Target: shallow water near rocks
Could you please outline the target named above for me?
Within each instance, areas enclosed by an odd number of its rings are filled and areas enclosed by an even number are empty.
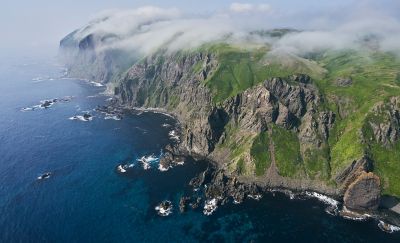
[[[161,148],[171,141],[170,133],[176,123],[173,119],[162,114],[146,113],[124,116],[122,120],[105,119],[103,115],[92,110],[98,105],[103,105],[108,97],[98,94],[104,91],[104,87],[99,87],[77,80],[65,80],[58,78],[62,72],[61,67],[54,65],[52,60],[24,59],[1,61],[0,72],[1,92],[0,115],[0,242],[154,242],[158,241],[185,242],[211,241],[226,242],[282,242],[286,241],[303,242],[400,242],[400,233],[386,234],[379,229],[375,220],[360,222],[348,220],[325,213],[326,205],[316,199],[304,200],[291,200],[283,194],[265,194],[260,201],[247,199],[241,204],[229,204],[221,206],[210,216],[203,215],[204,202],[195,210],[180,215],[178,205],[180,196],[191,193],[191,189],[187,185],[191,178],[207,167],[206,162],[187,159],[184,164],[161,173],[156,165],[145,171],[137,161],[141,156],[159,155]],[[46,99],[60,98],[73,95],[72,101],[55,103],[51,107],[22,113],[21,108],[35,105]],[[166,217],[159,216],[154,208],[164,200],[170,200],[174,205],[172,214]],[[72,121],[67,118],[88,112],[93,116],[93,120],[86,122]],[[116,170],[118,164],[135,164],[123,175]],[[44,180],[36,180],[39,175],[51,171],[51,176]]]

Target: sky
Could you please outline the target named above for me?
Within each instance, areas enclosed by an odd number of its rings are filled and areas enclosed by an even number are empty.
[[[131,9],[149,5],[164,8],[175,8],[188,15],[209,15],[233,13],[239,16],[245,21],[252,21],[259,26],[274,27],[289,27],[311,29],[315,28],[319,29],[330,28],[343,21],[350,20],[355,16],[362,15],[365,19],[369,17],[390,16],[398,20],[400,19],[400,0],[394,0],[306,0],[262,0],[246,1],[224,0],[174,0],[170,1],[154,0],[150,1],[136,0],[56,0],[2,0],[0,11],[0,28],[2,34],[0,40],[0,53],[12,50],[40,50],[52,52],[56,52],[59,40],[72,31],[87,24],[99,12],[110,9]]]

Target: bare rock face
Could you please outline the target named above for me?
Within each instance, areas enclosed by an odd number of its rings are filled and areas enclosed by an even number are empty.
[[[355,210],[363,211],[368,210],[375,210],[378,208],[380,201],[380,178],[371,172],[362,172],[358,178],[354,182],[350,184],[344,196],[344,204],[347,208]]]
[[[372,140],[373,139],[377,142],[384,145],[384,146],[389,147],[400,139],[400,97],[392,97],[389,102],[385,103],[380,103],[376,105],[373,109],[371,116],[368,123],[372,130],[373,138],[366,138]]]
[[[372,171],[372,160],[365,156],[361,158],[361,159],[353,161],[348,167],[335,177],[335,180],[337,184],[343,185],[344,189],[348,188],[351,183],[353,182],[363,173]]]

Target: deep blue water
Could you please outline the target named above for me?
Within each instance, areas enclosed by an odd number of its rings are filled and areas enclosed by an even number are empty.
[[[31,79],[38,77],[58,77],[62,70],[51,60],[44,59],[15,58],[0,61],[0,242],[195,242],[200,241],[225,242],[400,242],[400,235],[384,233],[378,229],[376,221],[358,222],[328,215],[324,210],[327,206],[316,200],[291,200],[283,195],[265,195],[261,201],[246,200],[243,204],[222,206],[211,216],[202,215],[201,209],[181,214],[176,210],[180,195],[189,191],[187,184],[192,177],[206,167],[206,163],[188,160],[184,165],[162,173],[156,169],[144,170],[137,165],[129,175],[118,174],[114,168],[121,162],[133,162],[142,155],[159,154],[162,147],[169,142],[168,133],[170,128],[162,127],[163,123],[176,124],[171,118],[160,114],[145,113],[141,115],[130,115],[119,121],[103,119],[102,115],[92,112],[95,117],[91,122],[72,121],[67,118],[103,104],[108,97],[97,94],[103,91],[103,87],[94,87],[82,81],[57,79],[38,82]],[[71,102],[57,103],[48,109],[20,112],[21,108],[38,104],[40,100],[73,95]],[[153,208],[164,199],[170,199],[175,205],[174,213],[167,217],[159,217]],[[37,180],[38,176],[47,170],[53,173],[49,179]]]

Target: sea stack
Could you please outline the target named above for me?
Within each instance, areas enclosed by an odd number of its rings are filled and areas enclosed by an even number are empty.
[[[380,186],[380,178],[372,172],[362,172],[360,176],[352,183],[349,186],[345,193],[344,198],[344,205],[349,209],[360,211],[366,211],[375,210],[378,208],[380,201],[380,195],[381,191]]]

